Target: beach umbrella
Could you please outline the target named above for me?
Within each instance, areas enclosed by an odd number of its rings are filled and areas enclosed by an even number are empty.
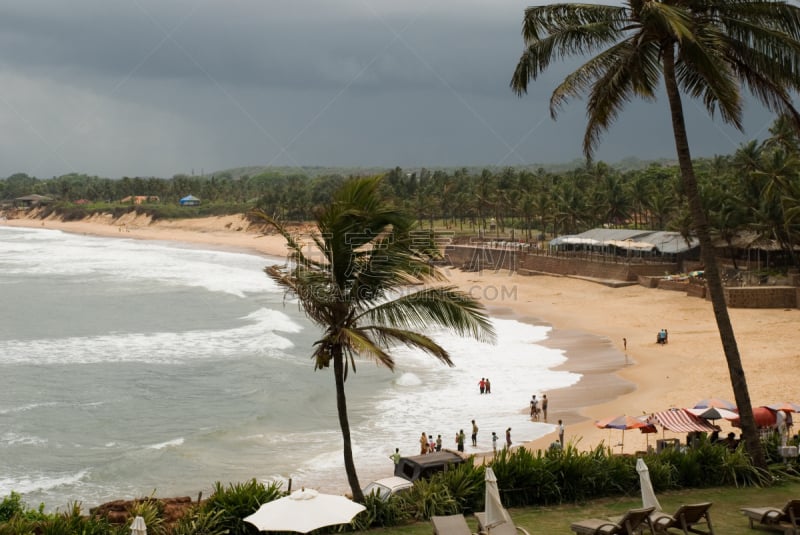
[[[654,507],[656,511],[661,511],[661,507],[655,494],[649,474],[649,470],[646,464],[642,458],[637,458],[636,469],[639,475],[643,506],[645,508]]]
[[[689,412],[701,418],[714,421],[719,419],[732,420],[739,418],[739,414],[733,411],[722,408],[712,407],[714,406],[706,408],[699,408],[685,409]]]
[[[767,405],[768,408],[777,411],[789,412],[793,412],[797,413],[800,412],[800,404],[789,402],[782,402],[780,403],[775,403]]]
[[[262,504],[256,512],[244,518],[244,521],[253,525],[260,531],[285,531],[305,533],[327,526],[350,523],[355,516],[366,509],[364,505],[356,503],[343,496],[319,493],[315,490],[309,489],[302,489],[282,498]]]
[[[768,407],[762,406],[753,408],[753,416],[757,427],[760,428],[774,427],[777,422],[777,411],[770,410]],[[731,425],[737,427],[742,427],[739,418],[736,419],[731,421]]]
[[[714,407],[715,408],[720,408],[729,410],[734,411],[736,410],[736,405],[728,400],[713,397],[700,400],[694,404],[693,408],[697,409]]]
[[[511,521],[507,511],[503,506],[500,497],[496,477],[491,467],[485,468],[485,522],[482,526],[487,529],[487,534],[491,532],[491,528],[495,527],[501,524]]]
[[[141,516],[136,516],[132,522],[130,529],[132,535],[147,535],[147,530],[144,518]]]
[[[649,425],[647,423],[635,417],[624,415],[606,418],[595,422],[595,426],[602,429],[617,429],[622,430],[622,439],[620,444],[621,448],[621,452],[624,451],[624,434],[625,430],[641,428]]]

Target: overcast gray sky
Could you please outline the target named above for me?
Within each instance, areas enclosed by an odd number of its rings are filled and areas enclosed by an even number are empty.
[[[522,99],[513,94],[508,84],[523,47],[520,31],[524,8],[533,2],[518,0],[108,0],[15,0],[0,5],[0,177],[21,171],[41,178],[75,172],[104,176],[161,176],[255,165],[383,166],[388,167],[511,165],[564,162],[579,157],[585,117],[584,102],[576,102],[554,122],[548,115],[548,97],[568,67],[555,65]],[[600,144],[597,157],[610,162],[631,156],[647,159],[674,156],[667,104],[663,101],[632,104]],[[697,104],[686,102],[693,156],[732,153],[743,141],[763,137],[773,118],[753,104],[747,109],[744,135],[709,119]]]

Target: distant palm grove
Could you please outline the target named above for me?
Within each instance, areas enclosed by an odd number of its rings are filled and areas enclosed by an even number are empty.
[[[382,185],[384,197],[416,215],[420,224],[473,233],[488,229],[490,220],[504,236],[514,229],[516,239],[527,240],[577,233],[600,226],[691,232],[691,220],[681,186],[678,165],[654,163],[635,169],[617,169],[599,161],[562,171],[514,168],[474,170],[393,169],[386,172]],[[0,198],[7,207],[17,198],[35,193],[54,199],[45,209],[76,220],[96,212],[120,213],[133,209],[160,219],[243,213],[257,207],[283,221],[310,221],[318,209],[328,204],[334,191],[348,176],[331,172],[324,174],[298,169],[293,170],[268,170],[253,176],[224,171],[210,176],[177,175],[171,178],[132,178],[112,179],[73,173],[43,180],[19,173],[0,180]],[[787,121],[776,120],[767,139],[742,146],[733,154],[695,161],[702,198],[715,237],[725,241],[745,231],[778,244],[793,265],[800,267],[796,248],[800,243],[800,140]],[[198,207],[179,207],[178,200],[191,193],[203,202]],[[131,196],[155,197],[159,199],[139,205],[120,201]]]

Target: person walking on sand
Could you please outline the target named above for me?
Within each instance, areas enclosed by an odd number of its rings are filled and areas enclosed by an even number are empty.
[[[428,453],[428,441],[427,436],[425,432],[422,432],[421,436],[419,440],[420,444],[420,454],[423,455]]]
[[[510,449],[512,444],[511,437],[511,427],[507,428],[505,435],[506,437],[506,449]]]
[[[547,422],[547,419],[548,401],[546,393],[542,398],[541,405],[542,414],[544,422]]]
[[[559,441],[561,445],[561,446],[563,450],[564,444],[564,436],[565,428],[563,423],[561,419],[559,419],[558,422],[558,433]]]
[[[399,464],[399,460],[401,459],[401,456],[399,452],[399,448],[396,448],[394,453],[389,456],[389,458],[393,461],[395,465]]]
[[[538,400],[536,399],[536,395],[534,394],[531,399],[530,404],[530,415],[533,420],[538,420],[538,415],[539,411],[538,404]]]
[[[493,452],[496,456],[497,450],[497,442],[499,437],[497,436],[496,432],[492,431],[492,444]]]
[[[478,427],[474,419],[471,421],[472,425],[472,433],[471,437],[472,445],[473,447],[477,447],[477,439]]]
[[[460,452],[464,452],[465,433],[464,432],[462,428],[456,435],[457,450]]]

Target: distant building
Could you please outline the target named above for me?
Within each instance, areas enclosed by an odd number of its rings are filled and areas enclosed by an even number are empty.
[[[187,196],[179,200],[180,206],[199,206],[201,203],[200,199],[192,195]]]
[[[52,198],[36,194],[31,194],[14,199],[14,206],[21,208],[29,208],[38,206],[48,204],[54,200]]]
[[[140,205],[147,202],[159,202],[159,196],[127,196],[120,200],[121,203],[128,203],[136,205]]]

